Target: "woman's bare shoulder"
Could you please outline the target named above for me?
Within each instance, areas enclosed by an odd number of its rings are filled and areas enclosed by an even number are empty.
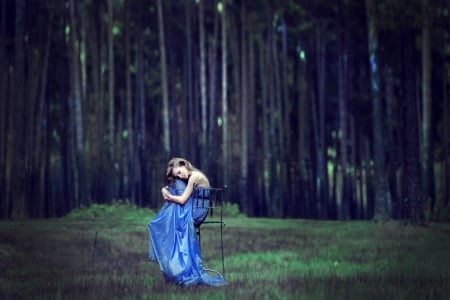
[[[200,171],[194,170],[193,172],[192,170],[191,176],[193,181],[196,186],[207,187],[209,186],[209,181],[206,176],[205,174],[204,174]]]

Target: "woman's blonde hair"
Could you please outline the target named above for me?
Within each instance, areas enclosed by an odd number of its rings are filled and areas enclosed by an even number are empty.
[[[187,160],[183,158],[172,158],[168,163],[165,175],[166,179],[169,184],[173,183],[173,182],[175,178],[173,174],[173,169],[176,167],[184,166],[188,169],[186,170],[193,171],[193,170],[200,171],[195,167]]]

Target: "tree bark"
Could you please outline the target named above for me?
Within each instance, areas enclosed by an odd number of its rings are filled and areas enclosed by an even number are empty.
[[[281,19],[282,33],[282,58],[281,79],[282,99],[282,105],[283,109],[282,116],[282,127],[284,128],[282,138],[284,146],[281,155],[281,160],[283,176],[285,179],[285,186],[282,197],[283,197],[282,206],[283,216],[292,216],[297,212],[291,208],[295,206],[296,199],[290,196],[294,188],[292,177],[293,177],[293,166],[292,162],[289,158],[288,160],[289,154],[292,150],[291,140],[293,140],[291,134],[290,118],[293,105],[291,104],[289,92],[289,73],[288,68],[290,63],[288,55],[288,35],[287,33],[288,29],[284,15]]]
[[[248,121],[249,99],[247,93],[248,84],[247,82],[248,76],[247,72],[248,68],[248,58],[247,51],[248,47],[247,34],[247,14],[245,4],[241,3],[240,11],[241,21],[241,110],[240,108],[241,116],[241,158],[240,175],[241,179],[240,186],[241,184],[240,192],[241,190],[240,201],[241,205],[247,206],[248,196],[246,195],[248,174],[248,137],[249,139],[248,130]]]
[[[248,51],[248,93],[247,91],[248,100],[248,156],[247,185],[246,190],[247,192],[245,201],[246,205],[244,208],[244,212],[251,216],[256,215],[256,202],[255,198],[259,198],[255,170],[257,165],[256,163],[259,148],[257,145],[257,136],[258,132],[256,124],[256,107],[257,105],[255,97],[256,93],[255,88],[256,75],[255,66],[256,55],[255,54],[255,36],[253,22],[253,18],[249,18],[248,25],[248,43],[249,47]]]
[[[418,109],[415,94],[415,75],[414,61],[416,60],[412,52],[412,49],[404,43],[404,64],[405,69],[403,74],[404,92],[403,107],[405,111],[404,133],[405,153],[403,169],[404,169],[404,175],[405,197],[404,201],[407,209],[407,222],[416,225],[422,225],[424,220],[422,200],[422,186],[420,176],[421,176],[419,144],[419,124],[416,117]],[[412,32],[408,32],[406,38],[406,43],[412,43],[415,38]]]
[[[387,166],[387,175],[389,195],[390,195],[388,204],[393,218],[399,217],[399,209],[401,205],[399,194],[399,188],[397,182],[397,172],[400,166],[400,162],[398,144],[395,140],[395,136],[398,136],[396,122],[394,114],[395,106],[397,101],[394,90],[395,86],[394,78],[392,69],[389,65],[385,70],[384,74],[385,82],[385,95],[386,133],[386,148],[387,158],[389,162]]]
[[[315,122],[316,131],[315,144],[317,153],[316,156],[317,164],[316,193],[316,205],[317,217],[322,218],[327,218],[328,200],[328,182],[327,165],[326,124],[325,116],[326,114],[326,100],[325,96],[326,82],[326,59],[325,38],[324,36],[325,32],[323,23],[319,23],[316,31],[317,83],[318,88],[317,109],[313,103],[313,105],[316,110],[316,124]]]
[[[346,31],[344,13],[344,8],[342,2],[339,7],[339,29],[340,31],[338,35],[338,81],[339,121],[339,126],[337,138],[339,142],[339,164],[338,171],[342,180],[342,184],[337,194],[336,202],[338,219],[350,219],[350,197],[348,163],[347,147],[348,143],[348,126],[347,122],[348,114],[347,108],[348,88],[348,57]]]
[[[36,203],[36,209],[35,216],[40,217],[46,216],[46,211],[45,207],[46,201],[45,197],[46,195],[46,181],[45,176],[47,165],[46,161],[48,153],[46,144],[47,142],[47,118],[46,107],[48,106],[46,97],[49,59],[50,55],[50,48],[52,36],[53,14],[51,10],[48,24],[46,45],[44,54],[44,58],[42,66],[42,74],[40,84],[40,89],[37,112],[35,132],[34,137],[35,156],[33,159],[33,168],[38,175],[38,179],[36,185],[37,190],[35,194],[34,200]]]
[[[185,1],[185,10],[186,44],[185,67],[184,73],[185,81],[183,108],[183,116],[187,126],[183,126],[183,136],[187,136],[194,131],[193,121],[192,106],[193,101],[194,97],[194,82],[193,78],[194,74],[193,69],[193,39],[194,41],[192,26],[192,1]],[[188,154],[186,155],[192,158],[194,151],[195,143],[188,143],[188,146],[183,143],[181,151]]]
[[[202,157],[206,157],[207,147],[206,143],[207,133],[207,118],[208,120],[207,111],[207,92],[206,69],[205,31],[204,18],[204,5],[203,0],[198,0],[199,10],[199,32],[200,46],[199,44],[200,52],[200,79],[201,113],[201,132],[200,141]]]
[[[127,153],[125,165],[126,166],[125,177],[127,178],[125,183],[128,195],[133,203],[136,203],[135,195],[134,182],[135,174],[134,172],[136,167],[135,163],[135,157],[134,142],[135,144],[133,125],[133,118],[132,83],[130,69],[131,64],[130,33],[130,23],[129,18],[130,14],[129,10],[126,10],[125,15],[125,65],[126,83],[125,87],[126,95],[126,117],[127,139]]]
[[[24,41],[25,33],[25,0],[17,0],[15,4],[16,15],[15,24],[14,55],[15,53],[14,66],[14,77],[13,98],[12,105],[13,109],[10,117],[13,121],[10,123],[13,130],[12,141],[12,150],[10,158],[13,161],[10,163],[12,167],[11,172],[11,181],[10,200],[11,218],[22,218],[27,217],[26,196],[26,188],[25,157],[26,153],[25,144],[25,122],[24,107],[26,107],[25,90],[25,45]]]
[[[84,162],[84,143],[83,120],[83,116],[81,92],[79,50],[77,31],[78,29],[76,21],[75,8],[75,4],[74,0],[70,0],[71,39],[71,90],[72,106],[71,106],[75,132],[74,133],[74,154],[73,169],[75,177],[73,183],[74,183],[75,201],[75,207],[86,204],[86,192]]]
[[[221,41],[222,59],[222,119],[222,156],[223,182],[226,183],[228,182],[228,123],[228,88],[227,83],[228,79],[227,76],[227,36],[227,5],[228,1],[224,0],[223,3],[221,23],[222,23],[222,37]]]
[[[448,186],[449,171],[448,170],[450,166],[449,164],[450,156],[450,142],[449,125],[450,127],[449,121],[450,115],[449,108],[450,110],[447,90],[447,84],[448,82],[446,77],[444,75],[443,82],[443,100],[444,106],[443,104],[444,116],[443,120],[444,128],[444,139],[443,137],[444,157],[443,166],[444,174],[442,183],[443,189],[443,199],[442,208],[446,209],[449,203],[449,184]]]
[[[0,219],[4,219],[8,218],[8,194],[7,192],[9,184],[6,179],[8,170],[7,165],[8,135],[8,120],[9,102],[10,96],[7,88],[8,72],[4,71],[0,73],[0,89],[2,92],[2,100],[0,104],[0,171],[0,195]],[[1,11],[0,40],[0,70],[7,70],[7,60],[8,62],[6,51],[6,1],[2,1],[0,7]]]
[[[137,103],[136,108],[136,112],[137,120],[136,120],[138,131],[141,132],[137,141],[136,158],[136,184],[138,191],[136,196],[138,205],[142,204],[144,200],[144,191],[147,172],[145,164],[147,151],[146,111],[145,98],[144,66],[144,36],[142,32],[139,36],[137,54],[137,67],[136,90]],[[156,116],[155,120],[159,119]]]
[[[218,62],[217,57],[218,50],[219,32],[219,14],[216,8],[215,10],[214,15],[214,27],[213,36],[211,37],[209,51],[209,99],[208,124],[208,132],[207,143],[209,150],[207,153],[208,161],[208,166],[209,168],[205,171],[215,170],[217,167],[215,157],[218,149],[217,144],[214,139],[217,133],[217,109],[218,105],[217,92]],[[213,2],[216,4],[216,1]]]
[[[164,25],[162,1],[160,0],[157,1],[158,11],[158,20],[159,38],[160,54],[161,76],[162,99],[163,105],[162,109],[163,123],[163,142],[166,159],[170,156],[171,147],[170,142],[170,134],[169,111],[168,84],[167,81],[167,64],[165,43],[164,30],[165,32]]]
[[[423,185],[423,202],[425,203],[429,202],[431,216],[433,215],[435,202],[434,188],[433,151],[431,135],[432,129],[432,117],[431,72],[431,51],[430,28],[431,24],[430,13],[430,5],[433,4],[428,2],[430,1],[422,0],[423,23],[422,26],[422,129],[421,150],[422,160],[421,158]]]
[[[376,20],[376,4],[374,0],[366,0],[366,6],[368,26],[368,43],[369,55],[370,77],[370,82],[372,105],[373,143],[374,171],[374,188],[375,192],[374,205],[374,215],[373,219],[376,221],[384,221],[390,218],[387,206],[387,189],[385,169],[384,135],[383,132],[383,123],[382,102],[380,90],[380,80],[378,52],[378,36]]]
[[[107,29],[108,45],[108,91],[109,97],[108,122],[108,126],[109,156],[111,167],[112,174],[109,174],[110,178],[112,178],[112,182],[110,184],[115,182],[115,175],[116,171],[114,166],[116,162],[115,151],[115,109],[115,101],[114,78],[115,77],[114,70],[114,37],[113,33],[114,19],[114,7],[113,0],[107,0],[108,14],[108,25]],[[114,183],[112,187],[115,190]]]
[[[298,64],[298,73],[297,77],[298,93],[297,114],[298,118],[297,129],[298,141],[297,145],[298,151],[298,158],[296,166],[295,164],[297,189],[298,193],[303,192],[303,204],[299,208],[301,217],[310,217],[309,206],[308,187],[307,183],[309,179],[308,161],[310,161],[309,152],[310,154],[309,148],[311,137],[310,133],[311,129],[310,107],[308,99],[308,90],[306,74],[306,62],[303,58],[302,54]],[[296,200],[294,206],[299,206],[299,202]],[[302,189],[299,187],[305,187]]]

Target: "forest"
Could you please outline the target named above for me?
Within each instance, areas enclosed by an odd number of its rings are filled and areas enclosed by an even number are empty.
[[[160,193],[167,161],[173,157],[184,157],[205,173],[213,186],[227,185],[226,200],[239,206],[241,212],[249,216],[260,217],[385,221],[399,218],[418,225],[428,221],[449,221],[450,111],[448,93],[450,85],[450,2],[445,0],[251,0],[1,0],[0,9],[0,219],[46,218],[63,216],[74,209],[97,203],[127,202],[156,210],[165,202]]]

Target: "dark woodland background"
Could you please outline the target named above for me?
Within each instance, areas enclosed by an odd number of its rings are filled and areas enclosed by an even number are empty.
[[[332,219],[404,219],[417,224],[427,220],[449,221],[449,194],[450,102],[448,98],[450,74],[450,1],[402,0],[282,0],[196,0],[0,0],[0,218],[9,219],[61,216],[78,207],[121,200],[157,210],[163,202],[160,192],[166,163],[170,157],[185,157],[206,173],[214,186],[228,184],[227,201],[238,204],[242,212],[250,216]]]

